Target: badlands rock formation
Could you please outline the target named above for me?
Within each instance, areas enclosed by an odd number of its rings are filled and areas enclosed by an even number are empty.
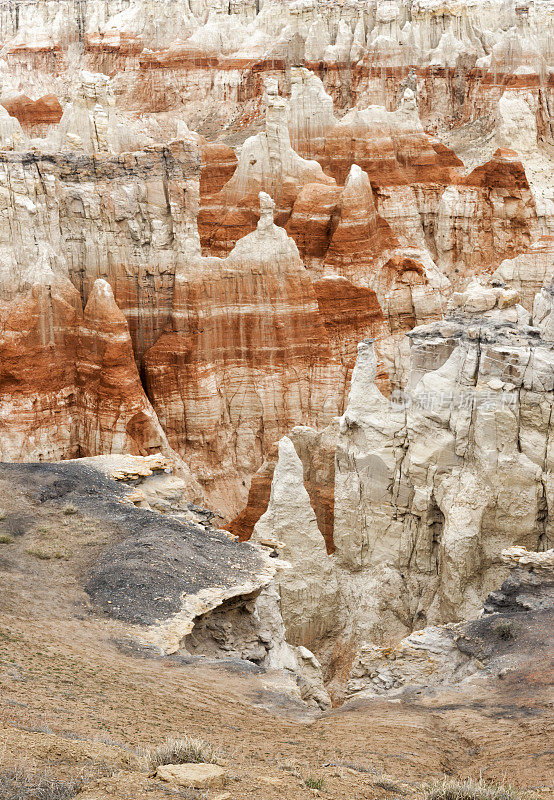
[[[80,418],[79,431],[79,455],[83,456],[110,453],[127,453],[141,455],[163,451],[167,452],[169,448],[166,436],[150,403],[145,395],[134,359],[130,335],[125,316],[116,305],[110,285],[100,278],[93,284],[78,332],[76,360]]]
[[[305,64],[325,79],[326,88],[340,109],[361,100],[393,107],[406,85],[422,94],[422,116],[426,128],[435,130],[466,122],[491,111],[507,87],[529,92],[543,115],[551,89],[547,64],[551,63],[552,19],[549,2],[499,4],[491,0],[481,3],[437,3],[432,0],[377,1],[355,0],[338,6],[316,0],[294,3],[271,0],[235,3],[177,2],[171,6],[149,0],[132,0],[125,9],[109,0],[96,0],[84,6],[17,2],[17,13],[3,13],[0,31],[12,83],[21,83],[19,91],[31,96],[34,92],[64,94],[72,78],[63,67],[75,57],[91,71],[114,72],[124,106],[142,111],[163,112],[188,105],[187,114],[205,119],[210,112],[202,106],[206,94],[213,91],[216,118],[221,124],[239,108],[247,113],[263,89],[262,78],[266,71],[285,84],[291,66]],[[547,111],[545,134],[551,136]]]
[[[144,364],[147,389],[173,447],[183,453],[209,491],[216,484],[211,503],[220,503],[223,496],[228,508],[236,507],[236,476],[245,481],[263,461],[264,453],[295,420],[330,419],[342,406],[346,369],[333,355],[312,286],[293,240],[273,222],[275,202],[263,191],[259,198],[261,211],[256,230],[239,241],[227,258],[201,257],[199,243],[177,271],[170,327],[146,353]]]
[[[83,797],[140,797],[124,751],[188,723],[195,734],[210,725],[229,762],[249,761],[240,797],[300,797],[312,785],[302,762],[319,732],[304,722],[321,717],[319,760],[328,797],[366,797],[370,777],[376,800],[392,792],[419,798],[423,769],[398,786],[372,773],[366,741],[356,753],[350,743],[386,719],[387,736],[374,743],[406,767],[415,762],[391,752],[393,710],[409,730],[407,747],[433,750],[433,775],[493,768],[502,713],[512,721],[501,728],[532,739],[532,757],[506,741],[513,762],[535,765],[549,753],[543,744],[552,641],[554,505],[554,5],[550,0],[11,0],[0,5],[0,485],[9,496],[0,511],[0,613],[7,623],[0,631],[0,683],[30,677],[51,656],[34,705],[42,727],[54,705],[65,710],[58,736],[30,726],[31,706],[14,700],[4,727],[23,752],[76,746],[72,731],[112,719],[118,769],[107,778],[104,761]],[[264,737],[278,748],[277,765],[292,746],[294,768],[264,782],[270,751]],[[86,650],[83,696],[65,692],[65,669],[76,670],[78,650]],[[150,790],[157,779],[152,772],[138,781]],[[97,696],[101,717],[88,713]],[[60,679],[62,699],[49,690]],[[473,721],[485,717],[483,737]]]
[[[342,409],[354,342],[378,328],[382,316],[377,303],[346,322],[336,321],[338,299],[323,281],[316,294],[293,241],[271,222],[270,208],[254,234],[241,240],[226,260],[201,257],[197,231],[199,143],[193,136],[127,154],[101,153],[103,142],[118,149],[107,128],[103,139],[79,139],[81,148],[94,150],[91,154],[34,155],[28,159],[19,154],[5,155],[6,215],[12,226],[4,228],[6,261],[5,292],[11,308],[19,308],[16,336],[21,336],[23,324],[39,330],[52,326],[48,285],[55,284],[76,316],[59,322],[59,346],[65,353],[55,355],[56,369],[45,366],[46,383],[36,371],[27,394],[36,396],[47,414],[62,402],[70,406],[74,402],[73,379],[76,364],[60,365],[75,358],[75,345],[65,340],[74,336],[81,303],[87,304],[95,279],[108,281],[115,300],[103,321],[116,339],[122,311],[128,323],[134,356],[151,400],[176,450],[193,465],[214,506],[230,517],[246,498],[245,483],[261,464],[267,448],[296,422],[323,424]],[[130,450],[126,437],[118,434],[100,438],[95,446],[74,442],[74,412],[68,409],[63,431],[46,433],[48,449],[9,441],[12,434],[26,441],[44,429],[33,415],[10,416],[4,440],[5,458],[55,458]],[[136,452],[149,451],[167,441],[156,422]],[[44,295],[41,311],[24,311],[27,292]],[[87,397],[85,405],[96,419],[95,400]],[[14,381],[22,383],[24,369],[14,368]],[[52,349],[47,336],[44,358],[52,358]],[[327,306],[320,312],[316,295],[324,296]],[[35,230],[36,244],[26,236],[29,229]],[[94,431],[94,418],[81,424]],[[212,408],[209,416],[203,397]]]
[[[506,572],[499,555],[503,547],[546,548],[551,538],[550,415],[552,400],[554,181],[553,72],[554,19],[551,2],[401,0],[188,2],[89,0],[85,3],[14,0],[0,11],[0,457],[10,462],[161,453],[172,460],[190,500],[202,500],[240,535],[279,543],[275,587],[257,597],[276,643],[314,649],[329,665],[366,640],[386,645],[428,624],[463,620],[475,614]],[[199,653],[211,636],[208,623],[189,645]],[[261,653],[258,632],[241,653]],[[313,656],[294,652],[309,673]]]
[[[522,547],[513,547],[502,551],[502,561],[510,567],[510,572],[500,591],[491,592],[485,603],[484,613],[478,620],[419,630],[402,640],[393,648],[381,648],[369,644],[362,647],[353,665],[346,692],[350,695],[402,695],[411,691],[420,694],[426,690],[468,683],[478,685],[491,677],[510,680],[510,675],[518,670],[534,669],[537,662],[548,656],[552,643],[550,634],[554,604],[554,550],[531,552]]]
[[[199,221],[203,243],[213,254],[226,254],[237,240],[252,230],[255,218],[251,207],[260,191],[268,192],[277,203],[277,220],[284,224],[301,187],[306,184],[317,183],[334,186],[334,180],[325,174],[317,162],[304,159],[291,147],[287,122],[287,102],[276,94],[276,85],[269,85],[266,94],[267,111],[264,131],[246,140],[241,150],[240,159],[235,172],[216,197],[206,199]]]
[[[502,548],[517,545],[533,550],[548,548],[554,537],[549,512],[552,500],[550,433],[553,396],[554,354],[549,325],[552,315],[552,292],[545,289],[535,302],[535,328],[514,291],[474,283],[467,291],[453,296],[450,313],[443,322],[415,328],[411,334],[411,361],[407,392],[386,400],[375,385],[376,360],[372,341],[361,342],[345,413],[322,438],[307,428],[297,428],[281,443],[267,510],[253,529],[255,540],[276,540],[275,550],[294,567],[277,572],[285,628],[298,637],[297,607],[288,599],[301,592],[306,628],[302,635],[326,662],[338,640],[346,650],[366,640],[385,646],[422,627],[471,618],[479,611],[488,592],[500,583],[505,571],[499,556]],[[318,525],[319,497],[326,497],[321,485],[318,493],[303,486],[302,476],[334,486],[332,503],[326,502],[325,509],[333,508],[331,550],[328,523],[325,531]],[[334,445],[334,471],[320,467],[329,461],[329,439]],[[321,549],[325,538],[328,555]]]
[[[64,150],[54,155],[37,152],[0,152],[0,179],[4,188],[2,203],[4,221],[0,235],[3,258],[2,283],[13,293],[14,288],[32,284],[44,265],[65,278],[69,277],[85,303],[96,278],[106,278],[112,287],[116,301],[127,317],[137,360],[158,337],[169,315],[173,293],[175,263],[184,246],[187,233],[186,212],[190,196],[187,180],[197,178],[200,159],[196,143],[191,139],[183,139],[118,156],[107,152],[87,154]]]

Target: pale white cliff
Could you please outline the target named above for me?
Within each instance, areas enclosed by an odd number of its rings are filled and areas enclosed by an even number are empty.
[[[319,587],[329,586],[329,570],[338,582],[340,634],[343,640],[385,645],[425,626],[464,620],[477,615],[487,594],[500,584],[507,571],[500,557],[501,549],[517,545],[533,550],[546,548],[554,537],[548,510],[552,502],[550,427],[554,393],[554,352],[551,327],[552,291],[544,289],[535,302],[535,328],[529,326],[529,314],[519,305],[516,291],[475,284],[453,298],[451,310],[445,321],[417,328],[411,334],[411,368],[407,393],[388,401],[375,386],[376,361],[371,340],[360,344],[347,407],[335,436],[333,553],[325,554],[314,538],[315,516],[299,483],[302,472],[289,442],[282,445],[272,487],[272,500],[256,531],[280,541],[274,547],[295,565],[295,580],[301,580],[303,559],[315,587],[314,566],[319,570]],[[287,501],[303,510],[286,518]],[[303,460],[315,462],[319,457],[316,446]],[[310,597],[310,615],[317,609],[317,597]],[[325,654],[325,640],[320,640],[314,651]],[[283,618],[287,628],[290,615],[284,603]],[[291,625],[295,625],[296,611],[290,613]]]

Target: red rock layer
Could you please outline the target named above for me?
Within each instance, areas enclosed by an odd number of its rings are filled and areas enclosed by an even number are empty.
[[[341,197],[338,212],[339,219],[331,239],[324,261],[325,267],[330,267],[339,274],[355,280],[367,279],[377,266],[376,261],[384,251],[398,246],[398,241],[393,235],[388,224],[377,213],[368,176],[357,165],[353,165],[350,170]]]
[[[208,258],[196,259],[181,269],[177,277],[171,331],[163,335],[144,357],[148,393],[172,447],[190,463],[209,494],[221,502],[222,495],[235,508],[246,499],[246,480],[260,466],[268,449],[293,425],[335,415],[342,407],[344,392],[344,367],[334,359],[308,273],[303,266],[295,246],[283,230],[262,219],[257,230],[241,240],[226,259]]]
[[[217,104],[234,104],[233,117],[242,110],[246,110],[248,103],[262,97],[264,92],[264,77],[275,70],[285,77],[284,63],[276,61],[259,61],[255,59],[233,59],[175,47],[171,49],[140,54],[132,51],[135,43],[129,41],[122,47],[92,46],[92,42],[87,46],[84,59],[87,68],[92,71],[115,75],[121,98],[121,106],[130,111],[144,113],[170,112],[180,109],[184,102],[210,101],[212,118],[220,113],[225,117],[225,108],[219,109]]]
[[[97,279],[89,296],[78,335],[76,363],[79,413],[79,449],[81,457],[107,453],[129,453],[133,455],[147,455],[167,449],[167,441],[154,412],[143,390],[136,365],[128,326],[124,315],[115,302],[112,290],[106,281]]]
[[[56,124],[60,121],[63,111],[62,107],[57,97],[52,94],[45,95],[36,100],[32,100],[24,94],[2,100],[2,104],[11,116],[16,117],[24,129],[31,128],[38,125],[52,124]]]
[[[246,503],[242,511],[224,527],[239,538],[239,541],[247,541],[251,537],[255,524],[265,511],[269,502],[272,479],[277,459],[276,452],[268,454],[267,459],[252,477]]]
[[[383,114],[374,114],[369,110],[361,113],[351,112],[345,120],[331,128],[325,135],[324,151],[315,156],[326,172],[334,177],[340,185],[344,183],[352,165],[356,164],[369,175],[372,184],[381,186],[429,183],[450,184],[463,168],[463,162],[449,149],[427,136],[421,128],[417,117],[417,125],[406,115],[403,119],[398,113],[388,118]]]
[[[343,363],[347,369],[347,382],[355,363],[358,344],[360,340],[369,336],[373,338],[382,339],[388,335],[389,330],[376,294],[373,289],[358,286],[344,278],[332,276],[314,280],[313,287],[334,356]],[[382,392],[388,393],[389,387],[388,373],[384,365],[380,362],[376,382]]]
[[[81,315],[80,296],[68,280],[47,272],[41,282],[24,289],[8,301],[0,301],[0,394],[2,398],[2,410],[0,418],[0,459],[6,461],[31,460],[56,460],[78,456],[78,431],[76,421],[75,353],[77,326]]]
[[[314,273],[323,266],[323,275],[333,274],[336,278],[317,279],[314,284],[322,312],[327,320],[328,332],[335,352],[351,370],[355,360],[357,344],[364,324],[372,337],[382,340],[401,331],[408,331],[417,324],[439,318],[444,308],[435,295],[447,292],[448,282],[434,270],[429,271],[416,259],[403,253],[387,222],[378,215],[368,176],[357,165],[353,165],[342,191],[332,187],[325,193],[317,184],[310,184],[302,189],[295,204],[287,229],[307,251],[302,256],[314,267]],[[389,390],[388,368],[381,362],[378,377],[379,386],[386,394]]]
[[[232,176],[236,168],[238,160],[233,150],[229,147],[223,144],[209,142],[203,139],[200,144],[201,160],[200,190],[201,196],[208,196],[219,192]]]
[[[518,192],[522,190],[529,190],[529,184],[522,164],[516,151],[505,148],[498,148],[491,160],[477,167],[466,177],[459,181],[460,185],[467,186],[473,186],[489,190],[494,189],[503,189]]]
[[[537,216],[534,198],[529,186],[522,163],[516,152],[505,149],[498,149],[490,161],[476,168],[466,178],[461,178],[442,195],[437,215],[436,242],[441,266],[455,278],[455,273],[461,271],[464,276],[494,269],[503,259],[512,258],[525,251],[538,236]]]
[[[353,164],[344,187],[315,183],[310,183],[300,188],[285,229],[294,239],[304,260],[311,265],[321,264],[353,280],[367,279],[369,274],[376,269],[376,261],[387,250],[398,246],[398,242],[385,220],[378,216],[368,176]]]
[[[226,196],[221,192],[214,196],[204,197],[198,218],[198,229],[203,249],[210,254],[223,257],[230,253],[237,241],[255,230],[259,217],[257,206],[257,196],[254,192],[241,198],[239,202],[233,201],[229,208]]]
[[[0,457],[5,460],[52,460],[113,453],[128,453],[140,455],[169,450],[166,439],[141,385],[133,353],[128,327],[124,316],[115,303],[111,289],[105,281],[96,281],[83,317],[79,295],[68,279],[45,270],[32,286],[17,293],[10,301],[0,303],[0,388],[5,412],[0,419]]]
[[[322,259],[327,253],[330,242],[339,220],[339,205],[342,194],[342,188],[338,186],[328,186],[323,184],[311,183],[301,188],[295,201],[291,215],[286,225],[286,230],[294,239],[303,258],[309,260],[314,259]]]

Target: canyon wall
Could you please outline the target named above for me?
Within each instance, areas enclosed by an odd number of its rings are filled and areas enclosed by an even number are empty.
[[[501,583],[507,571],[500,557],[502,549],[516,545],[533,550],[548,550],[554,538],[551,510],[553,501],[551,431],[554,396],[552,289],[543,289],[535,300],[533,317],[519,304],[516,291],[474,283],[465,292],[454,294],[446,320],[415,328],[410,334],[411,346],[408,388],[387,400],[375,385],[377,364],[372,340],[360,343],[345,413],[323,433],[299,426],[281,441],[266,511],[254,526],[253,539],[268,542],[287,563],[276,575],[284,623],[292,642],[310,647],[329,667],[329,679],[365,640],[385,647],[426,626],[469,619],[478,613],[488,593]]]
[[[552,6],[545,0],[532,3],[437,3],[432,0],[355,0],[339,5],[311,0],[298,4],[280,0],[250,0],[238,3],[177,0],[170,8],[160,0],[101,0],[46,4],[33,0],[18,0],[5,8],[0,18],[0,34],[11,83],[3,90],[13,96],[56,95],[63,103],[71,80],[68,67],[78,57],[83,68],[117,75],[117,91],[126,108],[156,113],[176,110],[204,122],[210,114],[203,101],[211,91],[217,105],[212,113],[220,124],[227,122],[238,106],[248,119],[262,90],[264,74],[269,74],[290,91],[290,67],[303,63],[320,76],[339,110],[359,102],[394,108],[406,84],[418,90],[425,129],[435,131],[471,121],[490,112],[505,90],[515,86],[534,95],[542,136],[551,140],[552,130],[546,109],[552,101],[552,78],[547,65],[552,62]],[[43,123],[49,115],[38,106],[34,118]]]
[[[0,211],[0,423],[2,458],[13,460],[57,459],[106,453],[168,453],[188,472],[194,492],[228,521],[244,509],[230,527],[246,539],[267,504],[279,439],[296,425],[324,431],[345,409],[359,341],[375,339],[377,388],[387,397],[409,388],[415,374],[410,364],[410,330],[442,321],[453,292],[463,292],[474,277],[518,293],[527,311],[553,274],[554,201],[552,175],[552,10],[548,2],[522,3],[354,0],[341,4],[271,0],[232,2],[121,0],[50,2],[15,0],[0,11]],[[335,466],[328,435],[293,436],[327,552],[337,551],[333,528]],[[310,461],[315,439],[326,442],[314,463]]]

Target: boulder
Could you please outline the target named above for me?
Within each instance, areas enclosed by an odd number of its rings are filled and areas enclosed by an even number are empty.
[[[225,785],[226,777],[226,772],[222,767],[213,764],[195,763],[190,764],[164,765],[157,768],[157,777],[164,781],[176,786],[199,789],[205,789],[220,788]]]

